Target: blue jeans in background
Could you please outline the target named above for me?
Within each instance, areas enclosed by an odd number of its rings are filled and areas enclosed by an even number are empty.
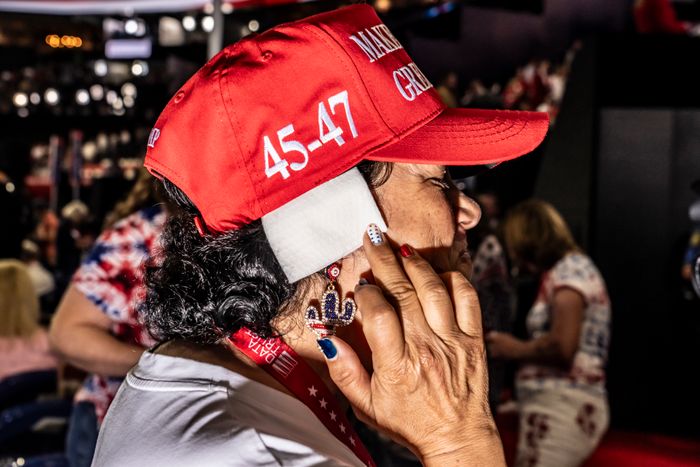
[[[94,404],[85,401],[81,401],[74,405],[72,413],[69,422],[66,444],[66,453],[70,467],[90,467],[95,450],[98,434],[98,427]]]

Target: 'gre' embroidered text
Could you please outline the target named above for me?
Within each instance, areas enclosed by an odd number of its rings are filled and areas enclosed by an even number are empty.
[[[412,101],[419,95],[433,87],[430,82],[420,70],[415,63],[412,62],[407,65],[399,68],[393,72],[394,81],[401,95],[408,101]]]

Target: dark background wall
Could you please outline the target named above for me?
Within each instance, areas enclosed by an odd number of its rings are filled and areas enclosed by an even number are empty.
[[[691,227],[687,209],[695,198],[689,184],[700,177],[700,93],[693,91],[700,78],[690,58],[700,56],[699,38],[660,36],[603,35],[586,43],[575,64],[560,117],[545,149],[534,194],[552,201],[564,214],[576,234],[593,257],[607,281],[613,306],[613,331],[608,376],[614,427],[699,436],[700,430],[695,421],[700,417],[700,403],[693,375],[700,355],[700,302],[683,298],[687,286],[679,278],[683,251]]]
[[[633,33],[631,1],[585,0],[581,1],[551,0],[543,2],[541,12],[462,7],[441,21],[446,30],[456,23],[459,31],[432,38],[436,28],[409,27],[402,40],[408,44],[414,59],[434,81],[451,68],[458,71],[463,87],[471,79],[504,81],[533,57],[559,59],[575,39],[583,39],[583,46],[577,54],[557,122],[541,151],[489,175],[491,187],[499,185],[512,201],[531,194],[551,201],[563,213],[575,235],[598,264],[608,284],[613,305],[613,334],[608,375],[613,427],[700,437],[700,408],[693,374],[700,356],[700,303],[684,300],[680,272],[682,250],[691,226],[686,213],[693,196],[689,183],[700,176],[700,91],[695,90],[700,77],[694,70],[694,57],[700,56],[700,38],[661,36],[640,36]]]
[[[687,241],[689,229],[687,208],[694,197],[689,187],[692,180],[700,176],[700,110],[605,108],[601,110],[596,192],[596,215],[593,224],[595,243],[592,252],[607,280],[614,309],[613,342],[608,387],[614,396],[613,415],[617,415],[617,423],[641,428],[698,433],[696,421],[700,415],[700,404],[697,400],[697,387],[691,383],[700,354],[697,342],[700,337],[700,304],[682,300],[679,272],[683,245]]]
[[[513,199],[531,194],[551,201],[564,214],[576,237],[597,262],[608,284],[613,305],[613,334],[608,371],[613,427],[700,437],[700,403],[693,380],[700,354],[700,303],[684,300],[679,276],[683,246],[690,228],[686,210],[693,199],[689,181],[700,177],[700,91],[695,90],[700,79],[694,63],[700,54],[700,38],[634,35],[631,17],[632,1],[578,0],[545,0],[541,13],[508,11],[464,6],[443,22],[444,38],[423,37],[408,30],[403,39],[415,59],[433,81],[450,69],[458,71],[463,87],[472,79],[505,81],[517,68],[535,57],[559,59],[575,39],[583,39],[583,47],[577,55],[557,123],[540,152],[490,175],[492,184],[509,186]]]

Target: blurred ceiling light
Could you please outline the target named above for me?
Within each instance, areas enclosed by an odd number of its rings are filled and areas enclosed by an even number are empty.
[[[95,101],[97,101],[101,100],[104,96],[104,89],[101,85],[97,84],[93,84],[89,89],[90,94],[91,98]]]
[[[123,107],[118,109],[113,109],[113,111],[114,115],[118,116],[122,116],[125,114],[125,110]]]
[[[88,105],[90,101],[90,95],[88,91],[84,89],[80,89],[76,91],[75,99],[78,104],[82,106]]]
[[[82,149],[82,154],[85,160],[90,161],[94,159],[97,153],[97,146],[93,141],[88,141],[83,144]]]
[[[196,28],[196,21],[194,17],[189,15],[183,17],[182,21],[182,25],[185,30],[190,32],[195,30]]]
[[[13,183],[8,181],[8,182],[5,183],[5,188],[8,193],[12,193],[14,192],[16,188],[14,184]],[[21,464],[16,464],[19,465]],[[25,108],[24,110],[26,110]],[[22,116],[21,114],[20,116]]]
[[[40,104],[41,100],[41,97],[39,93],[37,92],[32,92],[29,97],[30,102],[34,105],[36,105]]]
[[[252,32],[256,32],[259,30],[260,26],[259,22],[257,20],[253,19],[254,20],[249,21],[248,25],[248,29]]]
[[[45,39],[46,44],[53,48],[57,48],[60,47],[60,37],[57,35],[47,35]]]
[[[233,5],[230,3],[223,3],[221,7],[222,13],[227,15],[232,13],[234,9]]]
[[[41,144],[36,144],[31,147],[30,152],[31,158],[35,160],[40,160],[46,154],[47,150],[46,151],[46,146]]]
[[[29,110],[26,108],[19,108],[17,112],[19,116],[19,117],[24,118],[28,116],[29,114]]]
[[[107,133],[102,132],[97,134],[96,141],[97,146],[98,150],[103,151],[107,149],[108,145],[108,138],[106,134]],[[115,96],[116,98],[116,94],[115,92]]]
[[[117,97],[112,104],[113,109],[118,110],[123,109],[124,107],[123,100],[119,97]]]
[[[204,31],[209,33],[213,31],[214,30],[215,22],[214,18],[211,16],[204,16],[201,21],[201,26]]]
[[[120,19],[106,17],[102,20],[103,32],[104,37],[111,37],[122,32],[124,28],[124,22]]]
[[[124,96],[135,97],[137,93],[137,89],[135,85],[133,83],[127,82],[122,85],[121,90],[121,94]]]
[[[144,76],[148,74],[149,70],[148,64],[146,62],[137,60],[133,62],[131,67],[131,71],[134,76]]]
[[[185,32],[181,22],[176,18],[164,16],[160,18],[158,29],[158,41],[161,46],[169,47],[176,46],[180,46],[185,44]]]
[[[135,19],[131,18],[133,19],[128,19],[124,24],[124,30],[127,34],[131,35],[135,35],[138,32],[139,26],[138,22]]]
[[[111,90],[107,92],[106,97],[106,102],[111,105],[115,102],[118,97],[118,96],[116,92],[117,91]]]
[[[60,36],[55,34],[45,36],[45,43],[53,48],[78,48],[82,46],[83,42],[81,38],[76,36],[64,35]]]
[[[135,103],[135,99],[131,96],[124,96],[123,99],[123,103],[126,108],[131,108],[133,107]]]
[[[374,4],[375,9],[380,12],[387,12],[391,7],[391,0],[377,0]]]
[[[128,144],[131,140],[131,135],[129,131],[127,130],[122,130],[119,135],[119,141],[123,144]]]
[[[22,107],[26,107],[29,101],[27,94],[23,92],[18,92],[13,95],[13,103],[16,107],[20,108]]]
[[[106,61],[104,60],[97,60],[94,64],[94,71],[97,76],[103,77],[107,75],[108,71],[108,66]]]
[[[59,101],[60,96],[57,90],[53,88],[49,88],[45,91],[44,96],[44,100],[50,105],[56,105]]]
[[[205,4],[203,8],[203,12],[208,15],[210,15],[214,13],[214,6],[212,2],[209,2]]]

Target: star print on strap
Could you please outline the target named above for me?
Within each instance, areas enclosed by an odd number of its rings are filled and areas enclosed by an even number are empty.
[[[279,338],[263,339],[246,328],[242,328],[228,339],[240,350],[284,386],[311,410],[321,423],[341,442],[347,447],[366,465],[370,467],[376,466],[371,456],[357,435],[347,419],[336,398],[313,370],[295,351]]]

